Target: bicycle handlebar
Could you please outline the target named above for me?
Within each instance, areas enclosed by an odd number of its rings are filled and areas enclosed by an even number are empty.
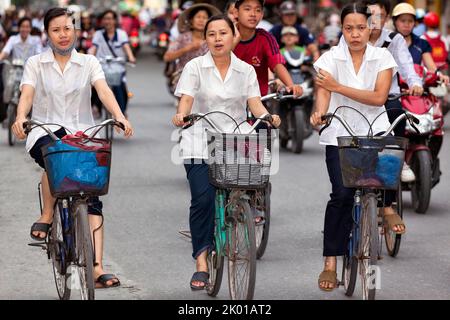
[[[34,120],[30,120],[24,123],[23,122],[23,127],[27,136],[31,131],[37,127],[39,127],[45,131],[52,139],[52,140],[56,141],[60,140],[54,133],[54,132],[49,129],[48,126],[53,125],[59,126],[59,127],[64,129],[68,132],[71,132],[63,126],[58,124],[47,123],[47,124]],[[82,133],[85,133],[90,130],[96,128],[90,136],[89,134],[89,139],[93,138],[97,135],[100,130],[107,126],[111,125],[116,126],[125,131],[125,126],[120,122],[113,119],[108,119],[97,125],[87,129]]]
[[[228,114],[224,112],[220,111],[213,111],[205,114],[199,113],[193,114],[183,117],[183,121],[188,124],[183,127],[182,130],[185,130],[191,127],[196,121],[203,119],[208,122],[215,131],[221,132],[218,125],[211,119],[208,116],[212,114],[223,114],[227,116],[235,122],[236,126],[235,131],[237,128],[241,134],[240,127],[243,123],[239,124]],[[252,133],[260,123],[262,121],[268,121],[272,126],[273,120],[271,114],[264,114],[262,117],[258,118],[251,128],[251,130],[247,133]]]
[[[97,58],[98,60],[101,64],[116,63],[123,65],[127,65],[134,68],[136,65],[136,64],[128,62],[123,58],[121,57],[106,57],[104,58]]]
[[[412,115],[405,112],[403,114],[396,118],[389,128],[380,136],[385,137],[390,135],[400,122],[405,119],[409,121],[414,130],[419,134],[421,134],[415,124],[420,124],[420,120]],[[356,134],[345,120],[344,118],[337,114],[328,113],[330,114],[323,115],[321,118],[322,121],[326,121],[328,123],[320,130],[320,134],[330,125],[332,120],[335,118],[340,122],[351,136],[356,137]]]
[[[392,94],[388,95],[388,100],[391,101],[396,100],[402,97],[407,96],[413,96],[408,93],[410,92],[401,92],[403,93],[396,94]],[[428,93],[424,91],[422,95],[420,96],[428,96]]]

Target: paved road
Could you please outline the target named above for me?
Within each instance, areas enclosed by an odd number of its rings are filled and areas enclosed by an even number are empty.
[[[173,100],[167,93],[162,75],[163,65],[150,54],[143,53],[137,68],[131,71],[129,76],[130,86],[135,94],[130,104],[129,116],[136,129],[136,136],[128,141],[122,138],[115,139],[110,194],[103,198],[106,221],[106,237],[105,260],[107,270],[118,274],[124,284],[121,288],[97,291],[97,299],[209,299],[205,292],[191,293],[188,283],[195,266],[191,254],[191,245],[188,239],[178,234],[179,229],[187,229],[188,223],[189,191],[183,167],[172,164],[170,155],[175,144],[171,139],[173,129],[169,121],[174,111]],[[257,267],[256,299],[347,299],[341,290],[323,294],[317,287],[317,279],[322,267],[322,231],[324,210],[330,189],[324,161],[324,152],[315,135],[307,141],[304,154],[299,156],[282,151],[280,171],[273,179],[271,234],[266,254]],[[29,228],[39,213],[37,186],[40,173],[37,167],[25,153],[23,143],[11,149],[6,144],[6,130],[0,132],[0,299],[57,299],[51,267],[40,249],[29,247]],[[403,239],[400,254],[396,259],[385,256],[380,263],[382,272],[382,288],[377,294],[377,299],[450,299],[447,281],[450,277],[450,199],[449,195],[450,143],[447,139],[441,153],[443,180],[433,191],[431,207],[426,216],[412,212],[409,195],[405,194],[406,218],[408,233]],[[227,287],[225,283],[217,299],[228,299]],[[361,295],[358,290],[355,300]]]

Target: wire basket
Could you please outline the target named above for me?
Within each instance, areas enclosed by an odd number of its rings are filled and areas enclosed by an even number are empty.
[[[3,100],[6,104],[7,103],[11,101],[15,91],[20,89],[19,88],[20,82],[22,78],[23,74],[23,68],[13,67],[9,66],[8,68],[5,68],[3,76],[4,85]]]
[[[99,139],[87,139],[68,139],[56,141],[42,147],[42,152],[51,192],[52,196],[58,198],[64,198],[81,195],[92,196],[100,196],[108,193],[111,162],[111,145],[107,140]]]
[[[405,152],[408,140],[404,138],[391,136],[383,137],[377,136],[375,137],[338,137],[338,142],[340,163],[343,181],[344,186],[348,188],[362,188],[392,190],[397,190],[399,183],[404,160]]]
[[[269,183],[270,170],[272,155],[271,150],[273,141],[273,137],[269,134],[224,134],[207,131],[208,145],[208,155],[209,175],[210,181],[214,186],[224,189],[258,189],[263,188]]]
[[[107,82],[109,86],[120,86],[122,82],[123,74],[123,70],[119,64],[113,63],[104,63],[103,65],[102,63],[102,68],[105,74],[106,82]]]

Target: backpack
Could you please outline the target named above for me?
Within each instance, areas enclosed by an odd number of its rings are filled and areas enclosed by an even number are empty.
[[[449,53],[446,48],[446,46],[440,35],[437,37],[433,38],[431,37],[427,34],[425,34],[425,38],[429,43],[432,48],[432,56],[434,61],[438,67],[439,67],[446,64],[447,59],[449,55]]]

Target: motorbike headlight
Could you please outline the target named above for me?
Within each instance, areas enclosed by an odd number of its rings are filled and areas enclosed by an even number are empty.
[[[412,114],[420,121],[419,124],[415,124],[421,135],[427,134],[435,130],[436,129],[436,125],[433,118],[433,108],[431,108],[429,112],[425,114],[421,115],[418,115]],[[417,134],[417,133],[414,128],[410,125],[409,121],[407,121],[407,125],[406,129],[407,131],[412,133]]]

